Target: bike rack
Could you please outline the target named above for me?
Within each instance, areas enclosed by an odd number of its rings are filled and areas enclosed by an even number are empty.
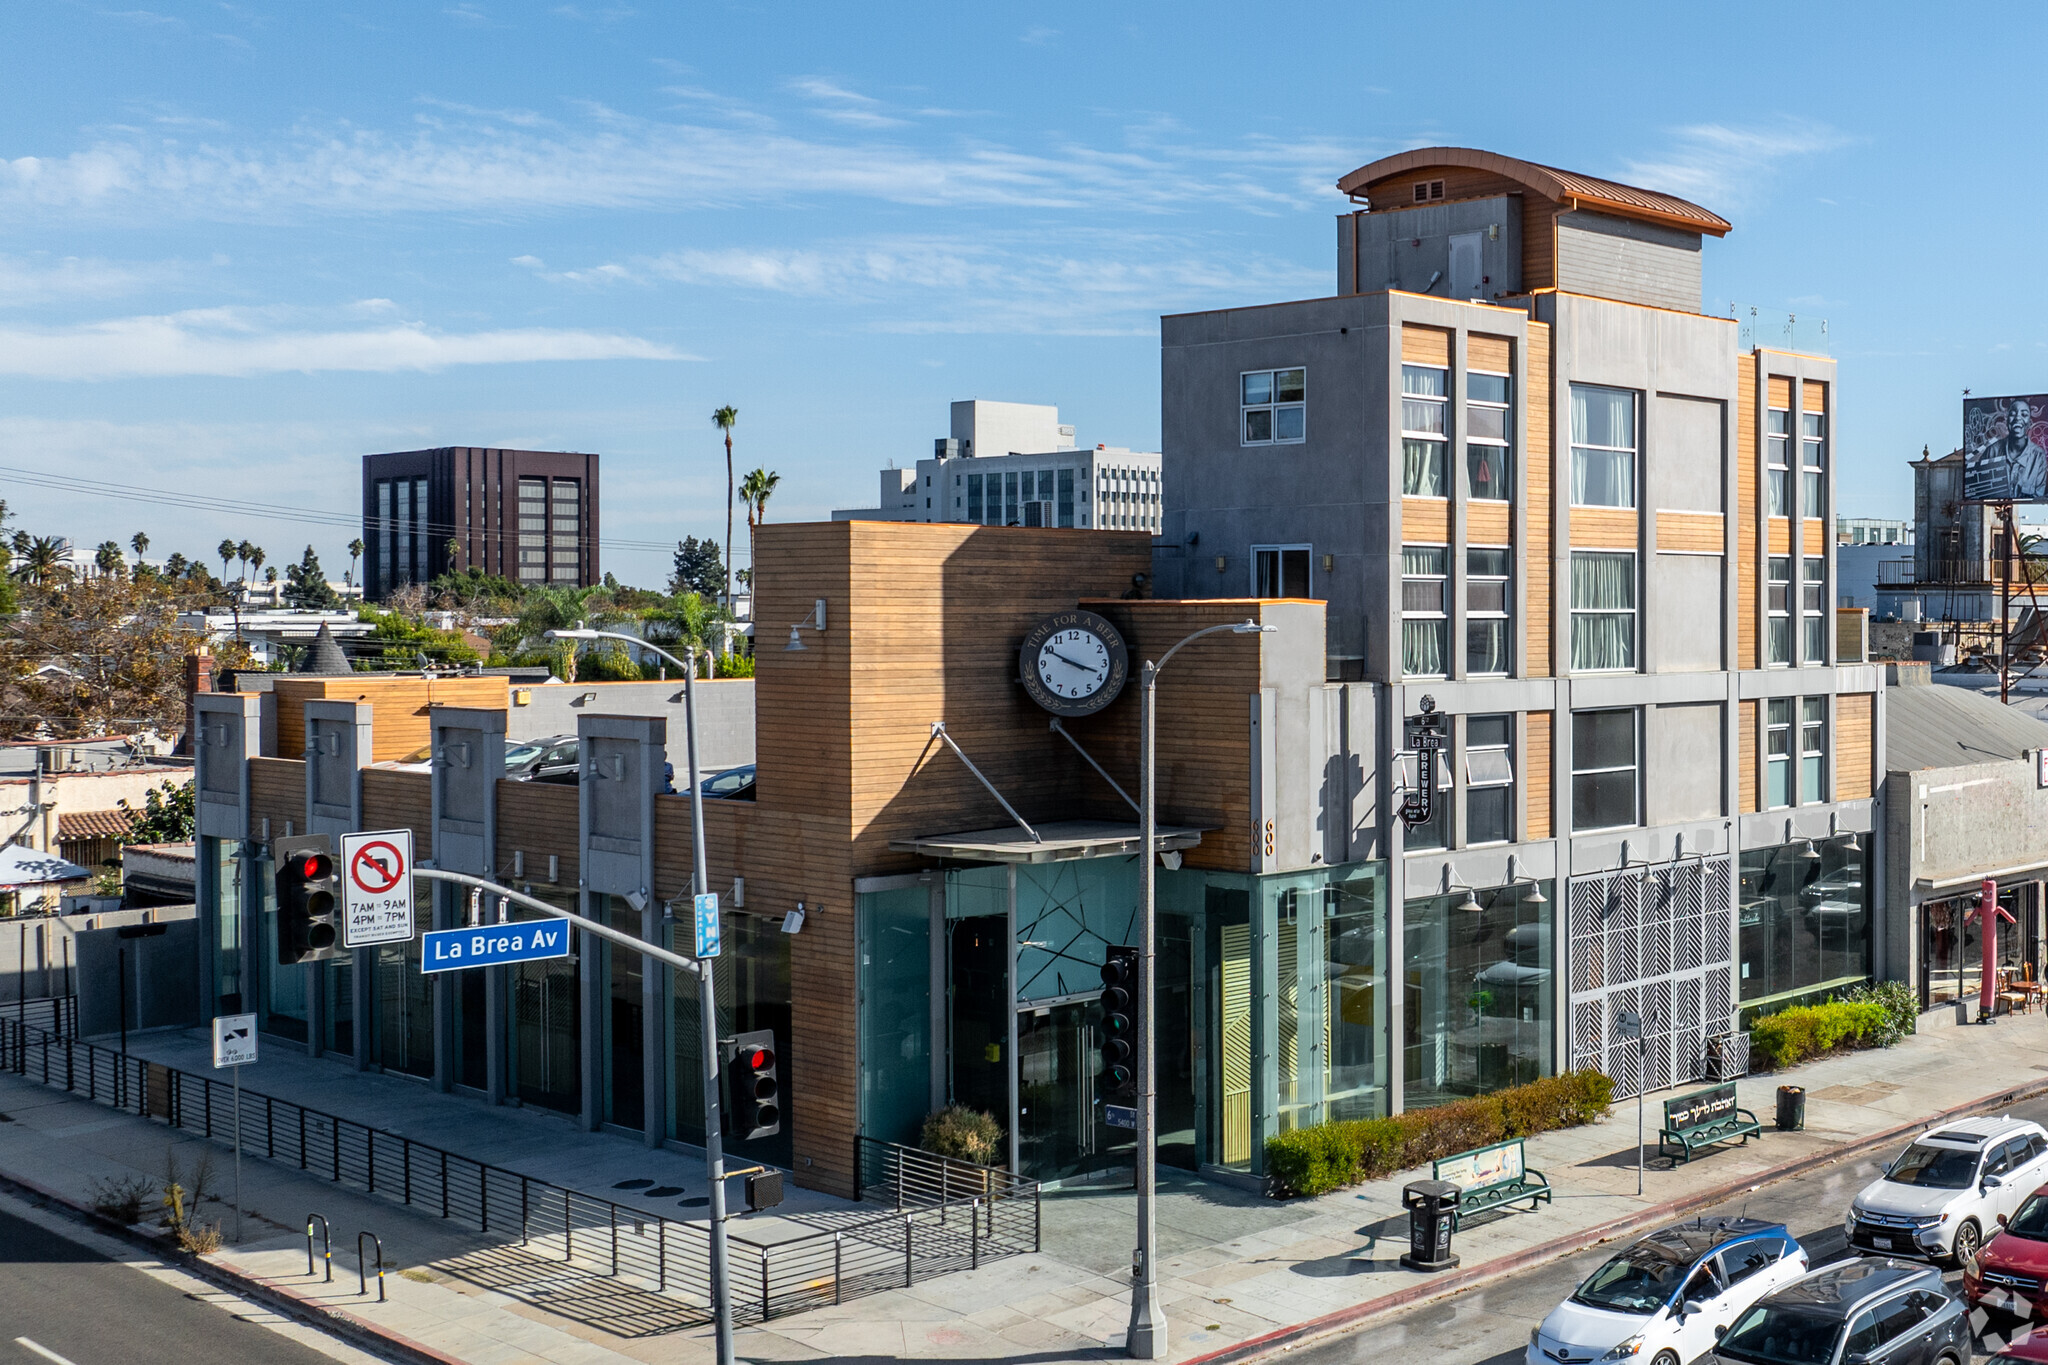
[[[368,1231],[360,1231],[357,1240],[359,1278],[359,1295],[367,1295],[367,1281],[363,1248],[363,1239],[368,1238],[375,1247],[379,1286],[378,1302],[385,1302],[385,1275],[381,1241],[375,1234]]]
[[[332,1282],[332,1263],[331,1236],[327,1218],[317,1213],[309,1213],[306,1217],[306,1247],[308,1262],[307,1274],[311,1277],[315,1272],[313,1241],[314,1222],[318,1222],[320,1226],[324,1260],[326,1265],[325,1282]]]

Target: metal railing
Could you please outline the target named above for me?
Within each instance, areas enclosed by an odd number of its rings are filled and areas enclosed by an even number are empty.
[[[943,1207],[966,1196],[994,1203],[1022,1198],[1038,1199],[1038,1183],[1019,1178],[1008,1171],[857,1135],[855,1139],[855,1199],[888,1201],[898,1212],[908,1208]]]
[[[495,1241],[661,1297],[675,1327],[710,1322],[707,1224],[669,1220],[383,1130],[244,1088],[241,1112],[242,1151],[475,1228]],[[960,1186],[931,1199],[922,1166],[913,1163],[905,1185],[918,1193],[902,1207],[883,1214],[863,1210],[787,1216],[781,1228],[756,1226],[756,1238],[728,1231],[735,1320],[757,1321],[900,1286],[1040,1247],[1038,1186],[995,1171],[996,1181]],[[182,1071],[0,1015],[0,1068],[226,1145],[234,1142],[232,1086],[210,1076]],[[552,1293],[539,1306],[563,1311]]]

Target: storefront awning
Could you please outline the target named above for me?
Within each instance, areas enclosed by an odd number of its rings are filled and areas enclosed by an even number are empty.
[[[1058,821],[1036,825],[1037,840],[1018,826],[922,836],[890,842],[893,850],[940,858],[985,862],[1041,863],[1077,859],[1136,855],[1144,846],[1138,824],[1097,821]],[[1155,847],[1162,852],[1192,848],[1201,842],[1202,830],[1190,827],[1158,826],[1155,830]]]
[[[2041,862],[2017,866],[1963,874],[1942,879],[1918,878],[1914,884],[1914,890],[1939,892],[1967,886],[1972,887],[1986,879],[2002,882],[2020,878],[2030,879],[2048,869]]]

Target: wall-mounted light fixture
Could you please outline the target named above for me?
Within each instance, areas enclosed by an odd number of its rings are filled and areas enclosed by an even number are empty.
[[[549,854],[547,860],[547,876],[546,880],[550,883],[558,883],[560,879],[559,864],[559,855]]]
[[[1830,842],[1840,841],[1841,851],[1852,854],[1858,854],[1862,851],[1861,846],[1854,831],[1843,832],[1839,830],[1839,811],[1830,814]]]
[[[1330,553],[1326,553],[1322,556],[1321,563],[1322,570],[1326,573],[1332,572],[1334,568],[1334,555]]]
[[[807,649],[801,638],[801,630],[810,629],[822,633],[826,630],[827,614],[827,603],[825,598],[815,599],[812,613],[803,620],[790,626],[790,638],[785,648],[786,652],[795,651],[803,651]]]
[[[523,880],[525,876],[525,866],[523,850],[515,850],[513,856],[512,874],[515,879]]]
[[[791,936],[800,932],[806,916],[806,910],[803,902],[798,902],[794,909],[787,912],[783,918],[780,931]]]
[[[1216,571],[1220,573],[1225,572],[1227,567],[1227,557],[1219,555],[1214,558],[1214,563]]]

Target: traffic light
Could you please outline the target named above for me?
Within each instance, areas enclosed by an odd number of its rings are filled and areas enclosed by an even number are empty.
[[[1107,1101],[1128,1105],[1137,1099],[1137,1061],[1140,1038],[1138,999],[1139,954],[1136,947],[1109,947],[1101,972],[1103,990],[1100,997],[1101,1021],[1102,1080]]]
[[[770,1136],[780,1132],[778,1058],[773,1030],[758,1030],[737,1035],[728,1048],[726,1069],[727,1079],[726,1133],[739,1141]]]
[[[345,953],[339,942],[338,898],[339,884],[330,840],[324,835],[275,840],[275,880],[278,922],[277,959],[281,966],[339,958]]]

